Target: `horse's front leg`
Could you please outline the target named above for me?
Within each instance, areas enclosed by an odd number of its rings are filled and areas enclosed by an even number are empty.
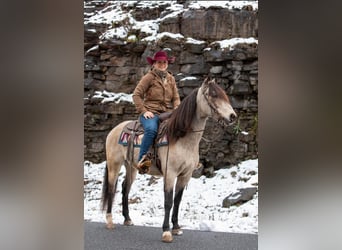
[[[183,232],[180,228],[180,227],[178,223],[178,216],[180,201],[181,201],[184,189],[184,187],[178,190],[176,188],[176,190],[174,202],[174,205],[172,217],[172,225],[173,223],[172,234],[175,235],[182,235],[183,233]]]
[[[179,224],[178,223],[178,216],[180,203],[182,198],[184,189],[191,177],[192,176],[188,176],[184,177],[178,177],[176,187],[175,194],[173,211],[172,216],[172,221],[173,225],[172,232],[173,235],[181,235],[184,233],[183,232],[180,228]]]
[[[172,233],[171,235],[170,228],[170,211],[172,207],[173,201],[173,191],[174,179],[169,178],[166,180],[167,186],[165,183],[164,186],[164,209],[165,213],[164,215],[163,230],[162,241],[165,242],[172,242],[173,240]]]

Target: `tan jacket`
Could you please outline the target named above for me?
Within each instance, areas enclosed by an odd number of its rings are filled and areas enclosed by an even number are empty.
[[[133,100],[138,112],[142,114],[147,111],[149,111],[155,114],[161,114],[159,113],[170,111],[176,108],[180,103],[180,99],[178,91],[175,80],[171,73],[167,72],[166,77],[164,81],[156,74],[154,69],[151,69],[147,74],[142,77],[135,89],[133,93]]]

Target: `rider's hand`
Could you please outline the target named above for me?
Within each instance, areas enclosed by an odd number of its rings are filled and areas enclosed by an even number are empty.
[[[154,114],[152,112],[148,111],[146,111],[143,115],[145,119],[153,118],[154,116]]]

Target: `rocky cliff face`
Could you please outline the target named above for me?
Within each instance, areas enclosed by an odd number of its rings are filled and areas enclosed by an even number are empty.
[[[257,15],[256,11],[222,9],[217,7],[211,7],[207,9],[196,9],[194,10],[190,9],[177,16],[164,19],[160,24],[160,32],[180,33],[186,37],[191,37],[197,39],[209,41],[223,40],[235,37],[257,37],[258,28]]]
[[[209,119],[204,137],[209,140],[202,140],[200,146],[200,159],[205,168],[220,167],[238,163],[243,160],[257,157],[258,91],[258,21],[256,8],[251,5],[234,8],[222,6],[199,7],[188,1],[178,1],[172,4],[169,0],[158,4],[150,2],[148,7],[144,6],[141,1],[132,1],[128,4],[106,4],[102,1],[85,1],[84,72],[84,106],[85,110],[84,131],[84,158],[93,162],[100,162],[105,160],[104,144],[106,136],[111,129],[123,120],[134,119],[138,117],[133,104],[129,102],[102,102],[104,97],[94,96],[95,91],[132,93],[138,81],[149,68],[145,58],[162,49],[167,50],[170,55],[176,57],[175,63],[169,66],[169,70],[174,74],[179,88],[181,99],[202,83],[203,79],[209,74],[213,75],[228,94],[233,105],[239,116],[238,123],[224,131]],[[98,13],[110,13],[114,10],[120,10],[121,19],[114,15],[111,22],[105,21],[99,22],[95,17],[94,10]],[[150,24],[151,30],[142,25]]]

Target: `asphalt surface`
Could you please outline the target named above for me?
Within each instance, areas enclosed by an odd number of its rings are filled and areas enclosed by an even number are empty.
[[[209,232],[189,230],[182,230],[185,232],[180,236],[174,236],[174,239],[172,243],[165,243],[161,241],[162,229],[153,227],[116,225],[115,229],[111,230],[106,229],[105,223],[84,221],[84,250],[118,250],[125,249],[150,250],[154,249],[159,250],[167,249],[188,250],[193,249],[197,250],[201,249],[210,250],[222,249],[227,250],[254,250],[258,249],[258,236],[254,234],[226,233],[218,232]]]

